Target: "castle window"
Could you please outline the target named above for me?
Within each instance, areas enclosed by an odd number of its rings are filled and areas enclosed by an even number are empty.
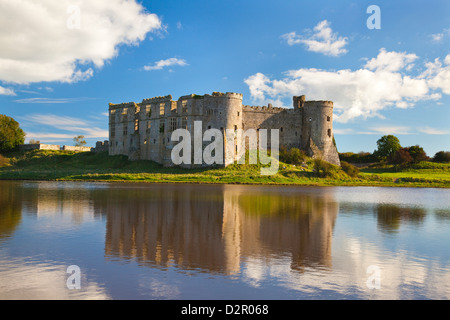
[[[164,115],[165,113],[165,103],[160,103],[160,115]]]
[[[283,127],[281,127],[280,130],[280,132],[283,132]]]
[[[209,124],[208,129],[211,129],[211,126]]]
[[[169,128],[170,132],[172,132],[176,130],[177,128],[177,118],[173,117],[172,117],[170,118],[169,119]]]
[[[139,119],[135,119],[135,124],[134,128],[135,132],[138,132],[139,130]]]
[[[238,110],[237,114],[238,118],[240,116],[240,112]]]
[[[150,133],[151,125],[151,121],[147,121],[147,125],[146,134],[149,135]]]
[[[330,122],[331,121],[331,117],[329,116],[327,116],[327,121]]]
[[[148,144],[147,143],[147,139],[144,140],[144,145]]]
[[[113,124],[112,123],[111,128],[110,132],[111,130],[110,134],[111,138],[114,138],[115,136],[115,125]]]
[[[183,117],[182,119],[182,123],[181,128],[186,129],[187,129],[187,117]]]
[[[236,124],[234,127],[235,132],[236,131],[237,131],[238,128]]]
[[[295,136],[297,136],[297,130],[295,133]]]
[[[128,128],[126,124],[124,124],[123,127],[123,134],[124,136],[128,134]]]
[[[328,136],[331,137],[331,129],[328,129],[327,132]]]
[[[165,129],[165,126],[164,119],[161,119],[160,121],[160,125],[159,129],[160,133],[164,133]]]
[[[146,107],[146,114],[148,118],[151,118],[151,107],[152,106],[148,105]]]

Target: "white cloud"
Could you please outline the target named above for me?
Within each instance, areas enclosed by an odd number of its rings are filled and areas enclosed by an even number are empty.
[[[142,5],[133,0],[124,1],[120,0],[98,0],[94,1],[74,0],[43,0],[39,1],[29,0],[12,1],[8,0],[0,0],[0,81],[23,84],[27,83],[53,81],[70,82],[83,81],[93,76],[93,67],[99,68],[118,54],[118,46],[122,44],[129,45],[136,45],[145,39],[147,33],[161,28],[161,22],[157,15],[146,12]]]
[[[21,118],[21,123],[27,133],[27,138],[32,139],[39,140],[43,143],[53,141],[61,141],[67,139],[71,139],[78,135],[84,135],[87,139],[91,138],[102,139],[106,139],[110,136],[108,130],[97,127],[95,122],[84,120],[86,119],[77,118],[66,116],[60,116],[52,114],[31,114]],[[47,126],[47,130],[51,128],[59,130],[63,132],[34,132],[25,129],[29,128],[38,127],[41,131],[43,126]]]
[[[393,72],[398,71],[406,67],[410,70],[413,65],[412,62],[419,58],[414,54],[408,54],[404,52],[403,53],[397,52],[388,52],[383,47],[376,58],[373,58],[366,63],[365,67],[370,70],[383,70]]]
[[[172,58],[168,58],[170,59],[161,60],[154,63],[154,65],[150,66],[144,66],[144,70],[149,71],[156,70],[160,70],[164,68],[164,67],[177,66],[184,66],[188,65],[186,61],[184,59]]]
[[[445,67],[438,58],[433,62],[428,62],[426,65],[427,69],[422,75],[422,77],[430,79],[428,81],[429,86],[434,89],[438,89],[442,90],[445,94],[450,95],[450,54],[444,58]]]
[[[296,32],[292,32],[282,35],[282,38],[285,39],[290,46],[297,44],[302,44],[306,45],[308,51],[318,52],[326,55],[333,56],[338,56],[347,53],[347,49],[343,48],[348,44],[348,38],[339,36],[330,28],[330,24],[327,20],[323,20],[317,24],[314,28],[313,33],[306,37],[301,35],[297,35]]]
[[[450,135],[450,130],[442,130],[434,128],[428,127],[422,127],[424,128],[419,128],[419,131],[426,134],[433,135]]]
[[[432,41],[437,42],[441,42],[445,37],[450,35],[450,27],[449,29],[445,29],[441,32],[440,33],[432,34],[430,36],[432,40]]]
[[[15,100],[13,101],[17,103],[38,104],[61,104],[78,102],[88,100],[91,98],[45,98],[35,97],[33,98],[27,98]]]
[[[0,86],[0,95],[4,95],[15,96],[16,94],[13,89],[5,88]]]
[[[446,94],[450,94],[450,66],[443,67],[441,62],[437,60],[433,63],[426,64],[428,70],[418,76],[407,75],[404,71],[411,71],[411,64],[418,59],[417,55],[395,52],[387,52],[382,48],[376,58],[369,60],[363,68],[356,70],[347,69],[332,71],[311,68],[305,69],[292,70],[285,72],[285,78],[278,80],[273,80],[261,73],[255,74],[244,80],[249,87],[252,98],[259,103],[266,103],[270,100],[276,100],[291,99],[293,95],[305,94],[308,100],[330,100],[334,101],[337,122],[345,122],[358,118],[365,118],[377,116],[382,118],[381,111],[388,107],[406,108],[413,107],[418,100],[436,100],[441,98],[441,93],[435,90],[441,90]],[[445,64],[450,64],[450,55],[445,58]]]

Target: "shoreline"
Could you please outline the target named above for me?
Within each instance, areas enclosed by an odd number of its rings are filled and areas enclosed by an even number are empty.
[[[42,182],[76,182],[99,183],[128,183],[151,184],[175,184],[198,185],[228,185],[263,186],[284,186],[307,187],[365,187],[402,188],[439,189],[450,189],[450,186],[444,185],[423,184],[401,183],[379,183],[375,184],[363,183],[334,183],[331,181],[328,183],[298,183],[294,182],[290,183],[270,182],[241,182],[233,181],[235,182],[226,181],[222,182],[202,181],[179,181],[173,180],[169,181],[163,180],[159,181],[153,180],[139,180],[121,179],[123,180],[115,179],[53,179],[31,178],[0,178],[0,181],[19,181]]]
[[[225,167],[215,167],[188,169],[177,167],[166,167],[151,161],[130,161],[126,156],[109,156],[106,151],[102,153],[59,151],[30,151],[10,154],[5,165],[0,168],[0,180],[59,181],[112,182],[209,184],[225,184],[246,185],[335,187],[339,186],[356,187],[396,187],[419,188],[450,188],[450,164],[444,164],[428,162],[420,163],[415,166],[407,168],[400,168],[389,166],[371,167],[361,168],[356,174],[350,175],[340,167],[330,165],[327,172],[316,172],[313,160],[308,158],[305,166],[298,166],[281,162],[278,172],[272,175],[260,175],[261,165],[245,164],[236,164]]]

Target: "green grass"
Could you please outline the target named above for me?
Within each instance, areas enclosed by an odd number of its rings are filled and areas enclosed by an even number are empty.
[[[275,175],[265,176],[260,174],[261,165],[240,165],[236,164],[226,167],[187,169],[176,167],[168,168],[151,161],[129,161],[126,156],[110,156],[105,152],[101,153],[35,150],[23,153],[17,152],[4,155],[5,160],[0,163],[0,179],[18,180],[105,181],[167,183],[215,183],[238,184],[274,184],[297,185],[326,186],[392,186],[415,187],[450,187],[450,164],[440,164],[428,162],[422,163],[409,168],[399,168],[392,166],[386,166],[362,169],[359,175],[353,178],[349,176],[339,167],[331,166],[324,177],[318,177],[314,170],[313,159],[307,159],[307,168],[281,163],[279,170]]]

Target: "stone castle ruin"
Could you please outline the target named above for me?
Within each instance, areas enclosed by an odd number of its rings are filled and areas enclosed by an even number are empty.
[[[306,101],[305,96],[293,96],[293,108],[286,108],[274,107],[270,104],[266,106],[247,106],[242,104],[243,98],[242,94],[213,92],[202,96],[193,94],[180,97],[177,101],[173,101],[171,95],[146,99],[139,103],[134,102],[115,104],[109,103],[109,128],[110,132],[109,147],[109,155],[126,155],[132,160],[151,160],[166,166],[172,166],[171,151],[178,142],[171,141],[172,132],[180,128],[193,132],[195,121],[202,121],[202,132],[212,128],[221,130],[225,134],[226,130],[268,129],[269,133],[271,129],[279,129],[279,145],[289,149],[294,147],[304,151],[308,156],[325,160],[336,165],[340,165],[338,153],[334,143],[333,130],[333,101]]]

